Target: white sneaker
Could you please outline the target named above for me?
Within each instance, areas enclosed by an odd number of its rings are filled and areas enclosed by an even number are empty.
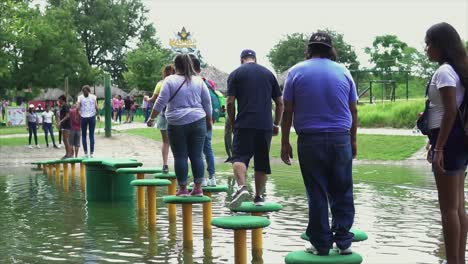
[[[308,253],[315,254],[313,255],[318,255],[319,253],[317,249],[309,242],[306,242],[305,247],[305,251]]]
[[[94,158],[94,154],[90,154],[89,158],[90,156],[90,158]]]
[[[349,255],[353,253],[351,247],[351,245],[349,248],[345,249],[339,249],[338,247],[338,251],[340,255]]]
[[[83,158],[88,159],[89,157],[87,153],[85,153],[83,157]]]
[[[62,144],[59,144],[58,147],[59,149],[62,148]]]
[[[207,184],[209,186],[216,186],[216,180],[214,176],[210,179],[208,179]]]
[[[31,145],[29,145],[28,148],[31,149],[34,147]]]
[[[38,145],[36,145],[36,148],[40,149],[41,147]]]

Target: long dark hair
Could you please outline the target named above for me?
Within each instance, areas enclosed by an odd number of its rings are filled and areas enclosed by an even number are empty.
[[[187,80],[191,80],[191,76],[196,75],[195,69],[194,71],[193,63],[189,55],[187,54],[179,54],[181,55],[177,55],[174,61],[175,68],[177,73],[184,75],[184,76]]]
[[[441,54],[441,63],[446,62],[452,66],[459,77],[461,83],[465,89],[465,103],[468,103],[467,99],[468,81],[468,60],[467,53],[460,37],[457,31],[450,24],[443,22],[434,25],[427,30],[426,35],[426,40],[438,50]]]

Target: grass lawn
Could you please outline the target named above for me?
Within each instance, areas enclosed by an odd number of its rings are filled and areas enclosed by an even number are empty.
[[[29,132],[26,130],[26,126],[19,126],[17,127],[0,127],[0,135],[20,134],[24,134]]]
[[[403,160],[408,158],[424,146],[425,142],[425,137],[411,136],[398,136],[376,135],[358,135],[358,159],[365,160]],[[225,157],[224,142],[224,130],[214,130],[212,142],[212,146],[216,157]],[[161,136],[158,130],[147,128],[141,129],[133,129],[122,132],[128,134],[137,135],[152,139],[157,141],[161,141]],[[274,158],[280,158],[280,136],[275,137],[273,137],[270,154]],[[298,150],[296,144],[297,138],[296,134],[292,133],[290,141],[295,152]],[[295,157],[297,159],[297,153]]]

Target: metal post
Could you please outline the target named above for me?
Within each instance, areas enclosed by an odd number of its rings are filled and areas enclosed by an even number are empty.
[[[372,92],[372,86],[373,82],[371,80],[370,82],[370,89],[369,87],[370,91],[370,104],[372,104],[372,95],[373,97]]]
[[[104,102],[105,116],[105,137],[111,137],[111,117],[112,113],[111,104],[111,93],[110,80],[110,76],[106,74],[105,79],[105,97]]]
[[[408,102],[409,99],[409,85],[408,72],[406,72],[406,98]]]

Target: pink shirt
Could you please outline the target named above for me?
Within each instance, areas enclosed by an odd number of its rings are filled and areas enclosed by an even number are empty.
[[[119,99],[115,98],[113,98],[112,101],[112,107],[113,109],[117,109],[120,108],[121,102],[120,104]]]
[[[71,129],[74,131],[80,131],[81,127],[80,116],[76,108],[72,108],[70,111],[70,115]]]

